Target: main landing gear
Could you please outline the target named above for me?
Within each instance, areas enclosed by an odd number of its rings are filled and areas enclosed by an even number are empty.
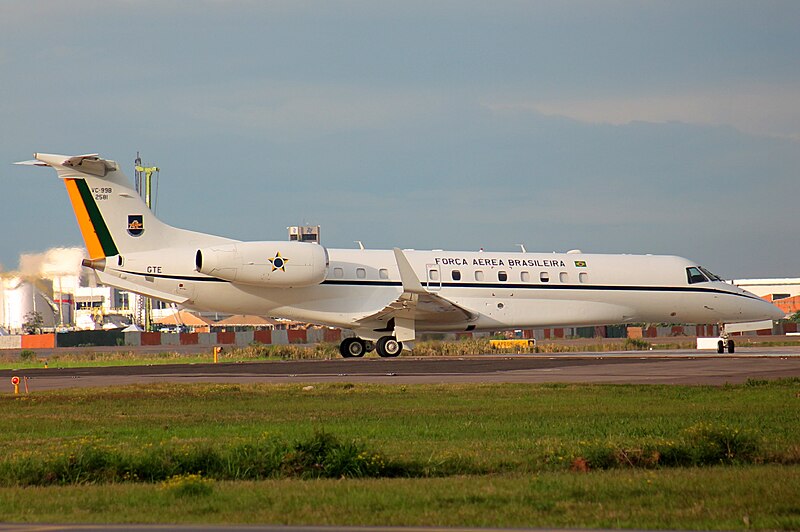
[[[383,336],[375,343],[355,337],[347,338],[340,343],[340,352],[344,358],[358,358],[362,357],[367,353],[376,350],[379,356],[386,358],[397,357],[402,351],[402,343],[398,341],[392,336]]]

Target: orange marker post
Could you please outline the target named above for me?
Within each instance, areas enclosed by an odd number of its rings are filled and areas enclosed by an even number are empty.
[[[29,378],[28,376],[25,376],[23,377],[24,381],[25,393],[28,394],[29,392],[28,382]]]
[[[14,387],[14,394],[17,395],[19,394],[19,384],[20,380],[18,376],[14,376],[11,378],[11,382]]]
[[[222,348],[218,346],[216,346],[213,349],[214,364],[218,363],[218,354],[221,352]]]

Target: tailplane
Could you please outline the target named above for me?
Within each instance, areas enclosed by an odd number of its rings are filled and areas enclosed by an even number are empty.
[[[97,154],[70,156],[37,153],[34,160],[16,164],[52,167],[64,182],[83,238],[90,258],[96,260],[112,256],[179,246],[197,247],[231,241],[225,238],[181,229],[165,224],[154,215],[121,170],[117,162],[100,158]]]

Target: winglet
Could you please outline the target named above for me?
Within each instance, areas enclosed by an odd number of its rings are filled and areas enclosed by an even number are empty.
[[[404,291],[411,293],[426,293],[426,292],[416,275],[413,269],[401,249],[397,248],[393,248]]]

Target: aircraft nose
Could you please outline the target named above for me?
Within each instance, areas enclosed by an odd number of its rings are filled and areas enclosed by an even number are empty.
[[[773,304],[770,304],[772,312],[771,317],[772,320],[777,320],[784,319],[786,316],[785,312]]]
[[[764,320],[768,319],[775,320],[779,320],[785,318],[785,313],[779,308],[768,301],[759,299],[759,300],[752,299],[746,307],[745,312],[752,314],[754,321],[759,320]]]

